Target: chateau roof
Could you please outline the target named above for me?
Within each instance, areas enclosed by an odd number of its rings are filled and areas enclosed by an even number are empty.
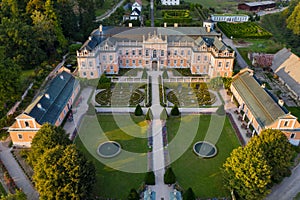
[[[300,96],[300,58],[294,54],[289,50],[285,48],[283,48],[283,49],[277,52],[274,56],[274,58],[273,63],[271,67],[274,73],[275,73],[299,96]]]
[[[245,69],[235,76],[233,78],[232,85],[237,91],[247,106],[262,128],[273,123],[277,119],[282,116],[286,114],[286,113],[272,98],[260,85],[253,76],[253,72],[247,69]]]
[[[100,33],[99,29],[95,29],[91,34],[89,38],[83,45],[80,49],[80,51],[85,50],[92,51],[95,47],[108,38],[112,37],[117,38],[123,38],[126,42],[125,38],[137,41],[142,41],[143,34],[146,38],[149,33],[153,36],[154,32],[158,35],[160,34],[164,36],[164,35],[171,36],[182,36],[191,37],[196,40],[199,36],[206,37],[210,37],[221,36],[221,34],[214,31],[207,32],[205,27],[177,27],[157,28],[159,27],[140,28],[132,27],[134,28],[124,27],[103,27],[102,33]],[[177,37],[172,37],[175,38]]]
[[[59,74],[53,79],[42,93],[26,108],[25,113],[34,118],[40,124],[48,122],[54,125],[58,118],[60,114],[63,110],[70,98],[73,93],[74,89],[80,82],[74,78],[70,73],[64,71]]]

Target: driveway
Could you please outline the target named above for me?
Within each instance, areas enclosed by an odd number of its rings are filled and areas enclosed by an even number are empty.
[[[280,184],[273,187],[272,190],[271,194],[265,199],[268,200],[293,200],[293,199],[300,191],[300,163],[292,170],[292,174],[291,176],[284,179]]]

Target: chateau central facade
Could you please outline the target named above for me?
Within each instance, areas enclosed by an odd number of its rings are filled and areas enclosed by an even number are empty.
[[[105,33],[100,25],[99,29],[94,30],[89,38],[83,45],[77,53],[79,77],[91,79],[98,78],[104,73],[109,74],[118,74],[120,68],[146,68],[149,70],[157,70],[165,68],[186,68],[190,69],[192,74],[196,74],[211,78],[219,76],[228,77],[232,76],[235,52],[222,42],[220,34],[215,32],[211,32],[206,28],[202,27],[194,28],[185,27],[169,28],[141,28],[121,29],[115,28]]]

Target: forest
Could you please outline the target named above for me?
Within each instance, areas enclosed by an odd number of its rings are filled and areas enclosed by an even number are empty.
[[[85,40],[96,25],[92,22],[95,18],[95,9],[94,5],[100,1],[88,0],[2,0],[0,3],[0,94],[0,116],[5,116],[8,110],[13,106],[16,101],[20,100],[22,94],[32,81],[34,84],[33,88],[39,88],[44,79],[51,70],[68,51],[69,45],[77,42],[81,42]],[[1,127],[8,125],[6,116],[0,122]],[[30,91],[31,99],[33,96],[32,91]],[[26,76],[29,72],[30,76]]]

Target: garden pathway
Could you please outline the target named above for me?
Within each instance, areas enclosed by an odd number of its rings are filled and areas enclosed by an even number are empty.
[[[3,142],[0,142],[0,152],[1,150],[0,157],[2,162],[5,166],[8,171],[9,175],[11,176],[18,188],[19,188],[26,194],[27,198],[27,199],[34,200],[38,200],[38,193],[35,189],[32,184],[23,171],[13,156],[9,148],[4,145]]]
[[[172,187],[170,187],[164,183],[165,162],[164,153],[163,141],[162,134],[162,123],[160,119],[160,114],[163,109],[164,108],[160,105],[159,92],[159,88],[158,77],[162,72],[153,71],[148,73],[152,76],[152,104],[151,108],[153,115],[152,129],[153,145],[153,170],[155,174],[155,177],[156,185],[150,187],[151,189],[152,190],[156,192],[156,199],[169,199],[170,192],[172,191]]]

